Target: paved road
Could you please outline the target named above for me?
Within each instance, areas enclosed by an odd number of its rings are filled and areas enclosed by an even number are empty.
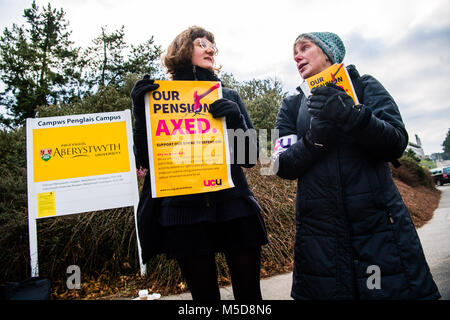
[[[441,200],[439,206],[435,211],[432,220],[417,230],[419,236],[423,247],[426,258],[431,270],[431,272],[441,294],[443,300],[450,300],[450,186],[448,184],[437,188],[442,191]]]
[[[264,300],[292,300],[290,293],[292,281],[292,273],[287,273],[285,274],[279,275],[266,279],[261,280],[261,287],[262,295]],[[161,297],[160,301],[161,300],[192,300],[191,295],[189,292],[183,294]],[[220,289],[221,295],[221,300],[234,300],[232,291],[231,286],[227,286]]]
[[[443,192],[439,206],[434,213],[433,219],[417,230],[426,258],[431,270],[434,279],[437,284],[443,300],[450,300],[450,184],[437,188]],[[292,281],[292,273],[288,273],[261,280],[261,284],[263,299],[268,300],[292,300],[290,293]],[[161,300],[192,300],[190,293],[184,293],[179,295],[161,297]],[[232,288],[229,286],[221,289],[221,298],[224,300],[233,300]]]

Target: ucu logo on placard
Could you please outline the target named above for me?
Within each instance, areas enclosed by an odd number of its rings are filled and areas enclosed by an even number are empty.
[[[221,179],[217,180],[218,179],[213,179],[211,180],[204,180],[204,186],[208,187],[211,186],[211,187],[214,186],[218,186],[222,185],[222,181]]]

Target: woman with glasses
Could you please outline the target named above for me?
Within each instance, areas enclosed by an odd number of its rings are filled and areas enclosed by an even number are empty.
[[[217,280],[216,252],[224,252],[231,276],[233,293],[236,300],[261,300],[260,281],[260,264],[261,246],[268,242],[265,226],[261,213],[261,209],[249,187],[241,167],[251,167],[256,163],[249,163],[247,156],[245,163],[231,163],[231,176],[236,187],[215,192],[159,198],[151,198],[150,180],[147,172],[138,208],[138,230],[143,260],[147,263],[155,254],[164,253],[169,257],[177,260],[194,300],[220,300],[220,293]],[[197,26],[193,26],[179,34],[168,47],[163,62],[172,80],[220,81],[216,74],[218,70],[215,66],[215,57],[218,53],[213,34]],[[135,119],[134,132],[135,153],[137,159],[143,167],[149,168],[144,103],[144,95],[160,86],[147,76],[135,84],[131,94]],[[245,106],[237,92],[224,87],[222,91],[223,97],[210,105],[210,111],[214,117],[225,117],[227,129],[254,129]],[[251,137],[246,143],[246,153],[251,146],[255,147],[257,143]]]

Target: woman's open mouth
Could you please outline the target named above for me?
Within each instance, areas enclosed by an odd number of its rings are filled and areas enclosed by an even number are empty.
[[[307,63],[303,63],[299,65],[298,64],[298,68],[299,72],[302,72],[302,69],[307,65],[309,64]]]

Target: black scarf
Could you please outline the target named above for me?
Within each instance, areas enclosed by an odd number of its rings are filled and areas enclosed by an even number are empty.
[[[173,75],[173,80],[193,80],[198,81],[196,80],[203,81],[220,81],[220,79],[216,76],[214,72],[210,70],[196,66],[190,65],[187,66],[182,68],[181,68],[175,72],[174,77]]]

